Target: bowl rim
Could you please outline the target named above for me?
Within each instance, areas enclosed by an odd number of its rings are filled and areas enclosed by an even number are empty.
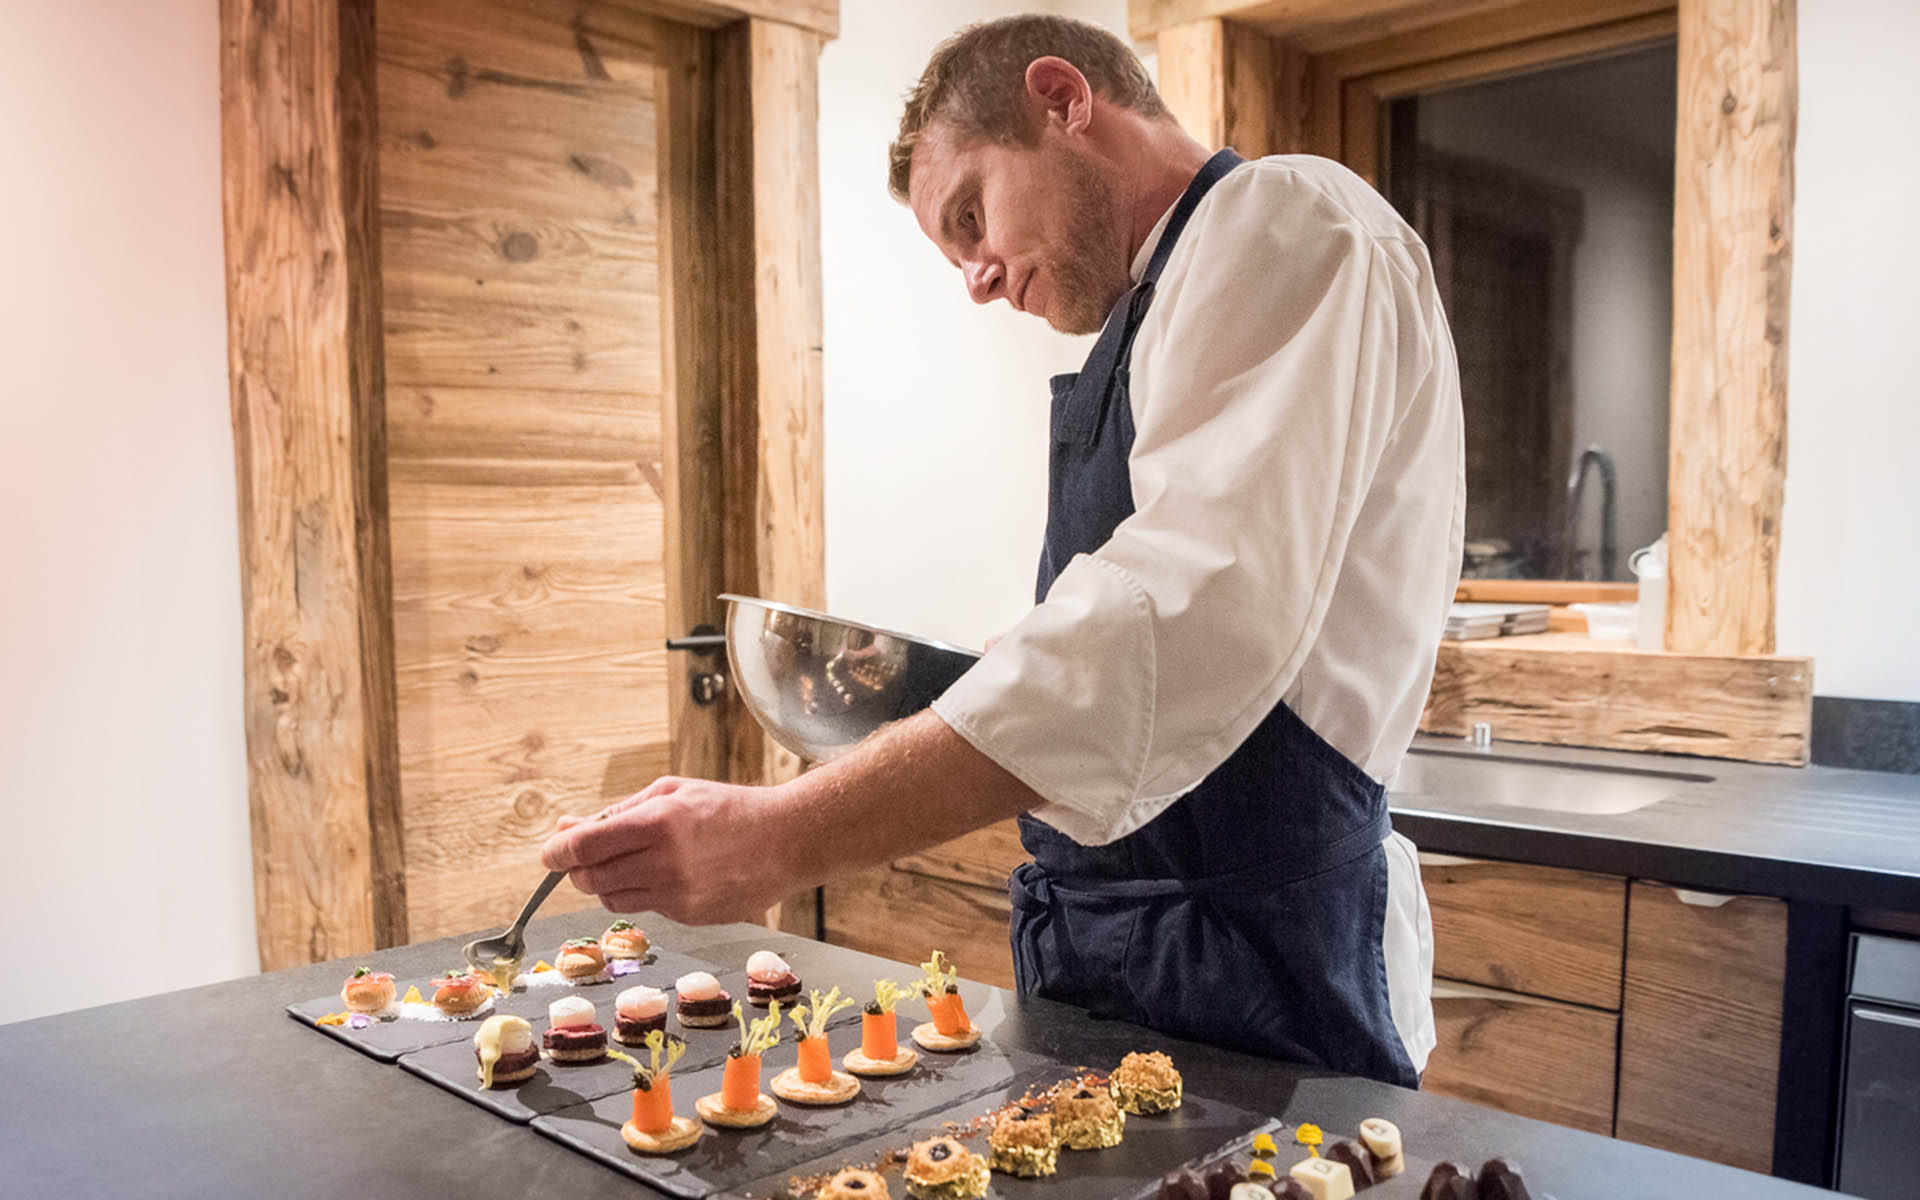
[[[745,604],[810,619],[830,622],[837,625],[929,647],[975,659],[983,658],[983,653],[936,640],[843,618],[798,606],[735,593],[722,593],[716,598],[729,602],[730,607]]]

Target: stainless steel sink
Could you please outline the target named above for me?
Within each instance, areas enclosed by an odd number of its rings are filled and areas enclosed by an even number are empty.
[[[1712,776],[1697,773],[1550,761],[1505,753],[1466,750],[1454,751],[1415,748],[1408,753],[1389,791],[1395,800],[1424,795],[1454,803],[1499,806],[1590,815],[1617,815],[1638,811],[1671,796],[1688,785],[1713,782]]]

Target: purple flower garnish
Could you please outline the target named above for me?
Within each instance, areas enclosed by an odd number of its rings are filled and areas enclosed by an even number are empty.
[[[610,975],[616,978],[637,972],[641,965],[638,961],[629,959],[615,959],[608,963],[606,969]]]
[[[354,1014],[349,1017],[348,1024],[350,1028],[357,1030],[364,1029],[370,1026],[372,1022],[370,1017],[365,1014]]]

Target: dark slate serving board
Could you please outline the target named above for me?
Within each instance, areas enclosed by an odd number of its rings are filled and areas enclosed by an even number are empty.
[[[778,1115],[767,1125],[751,1131],[710,1128],[694,1146],[673,1156],[644,1156],[629,1150],[619,1129],[631,1112],[631,1091],[618,1092],[576,1107],[537,1117],[531,1124],[539,1132],[669,1194],[695,1200],[789,1170],[844,1145],[871,1138],[970,1096],[996,1092],[1018,1076],[1032,1073],[1038,1060],[1029,1055],[982,1046],[976,1053],[954,1059],[935,1071],[921,1065],[912,1074],[887,1081],[862,1080],[862,1094],[843,1106],[812,1108],[780,1102]],[[673,1076],[676,1111],[692,1116],[696,1099],[719,1090],[724,1066]],[[792,1061],[791,1049],[773,1051],[763,1074],[763,1087]]]
[[[1249,1142],[1254,1132],[1280,1128],[1272,1119],[1213,1099],[1189,1095],[1175,1112],[1149,1117],[1128,1116],[1124,1139],[1119,1146],[1093,1151],[1060,1150],[1057,1175],[1030,1181],[994,1172],[989,1196],[1005,1200],[1113,1200],[1156,1195],[1161,1177],[1190,1163],[1208,1161]],[[1053,1063],[1024,1072],[1003,1087],[889,1129],[878,1136],[845,1145],[796,1167],[783,1168],[737,1189],[738,1195],[787,1199],[789,1178],[828,1174],[846,1165],[874,1165],[891,1151],[946,1132],[1019,1097],[1030,1088],[1037,1091],[1076,1072]],[[983,1130],[967,1140],[969,1148],[986,1154],[986,1137]],[[886,1170],[892,1190],[904,1195],[897,1165]]]
[[[315,1023],[320,1017],[341,1011],[344,1006],[338,993],[287,1006],[291,1017],[382,1062],[394,1062],[403,1055],[439,1045],[469,1040],[485,1017],[459,1021],[429,1021],[404,1019],[373,1023],[361,1031],[346,1025],[320,1026]],[[716,971],[714,964],[672,951],[655,951],[652,959],[637,971],[604,984],[528,987],[507,996],[497,996],[488,1016],[497,1013],[521,1016],[543,1030],[547,1009],[553,1000],[572,993],[584,995],[606,1011],[610,1020],[613,998],[625,988],[641,984],[669,988],[678,976],[696,970]],[[432,996],[432,979],[396,980],[396,991],[404,996],[409,986],[419,986],[423,998]],[[739,995],[744,996],[744,972]]]

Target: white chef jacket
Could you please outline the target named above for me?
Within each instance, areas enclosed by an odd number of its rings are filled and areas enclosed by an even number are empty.
[[[1131,401],[1137,434],[1128,460],[1135,511],[1095,553],[1075,556],[1040,603],[933,706],[954,731],[1045,798],[1032,814],[1085,845],[1106,843],[1141,827],[1221,764],[1279,701],[1374,779],[1389,783],[1419,723],[1461,561],[1465,490],[1461,405],[1453,348],[1424,245],[1385,200],[1342,165],[1312,156],[1274,156],[1236,168],[1203,197],[1167,261],[1131,351]],[[1388,838],[1389,890],[1383,945],[1395,1028],[1417,1070],[1433,1048],[1430,921],[1411,842]],[[1139,280],[1169,218],[1164,214],[1131,264]]]

